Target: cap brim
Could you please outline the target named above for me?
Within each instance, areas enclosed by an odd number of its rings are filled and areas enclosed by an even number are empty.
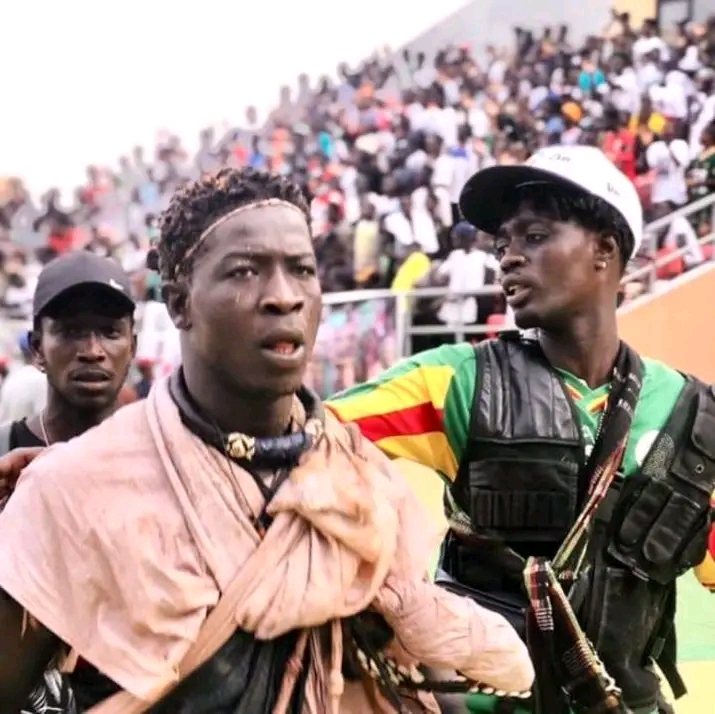
[[[467,181],[460,195],[459,206],[464,218],[478,229],[492,235],[496,234],[506,218],[506,198],[517,188],[524,185],[544,183],[576,190],[583,194],[587,193],[583,187],[555,173],[525,165],[492,166],[477,172]]]
[[[43,305],[37,309],[36,317],[46,315],[58,306],[62,301],[75,292],[79,292],[83,290],[90,290],[104,293],[108,301],[120,306],[126,307],[127,314],[132,313],[136,308],[136,304],[134,300],[123,291],[116,289],[104,282],[98,281],[86,281],[73,284],[55,295]],[[89,302],[90,309],[97,309],[96,303]]]

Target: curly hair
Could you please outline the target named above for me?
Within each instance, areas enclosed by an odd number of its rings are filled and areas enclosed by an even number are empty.
[[[532,185],[519,188],[505,197],[506,208],[505,215],[507,219],[515,214],[521,202],[525,200],[533,203],[535,210],[542,212],[553,221],[572,222],[590,232],[600,235],[609,235],[613,237],[619,248],[622,270],[626,267],[634,248],[634,237],[623,215],[601,198],[581,192],[560,187],[556,190],[550,185]]]
[[[148,267],[159,272],[163,281],[169,281],[181,276],[189,276],[193,266],[193,262],[200,250],[190,252],[202,234],[213,222],[240,206],[267,199],[281,199],[294,205],[302,211],[310,228],[310,209],[305,196],[297,184],[281,176],[248,168],[243,169],[223,168],[216,172],[207,174],[196,180],[188,183],[174,193],[167,208],[161,215],[159,221],[160,236],[155,247],[150,253],[147,260]]]

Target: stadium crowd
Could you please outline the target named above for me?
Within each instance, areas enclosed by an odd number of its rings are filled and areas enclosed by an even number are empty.
[[[487,61],[478,61],[467,45],[447,47],[432,59],[411,52],[377,54],[354,70],[341,64],[336,82],[325,77],[315,86],[302,74],[295,93],[283,87],[278,106],[260,126],[255,108],[248,108],[244,126],[225,131],[203,130],[198,153],[189,156],[179,137],[164,132],[151,154],[138,147],[119,160],[119,167],[89,166],[86,181],[68,202],[53,188],[35,202],[17,176],[0,180],[0,296],[4,317],[19,324],[28,318],[37,275],[48,259],[80,248],[117,258],[131,277],[135,293],[144,306],[144,323],[160,325],[145,329],[139,352],[142,364],[171,363],[178,347],[167,342],[170,330],[157,297],[157,276],[145,267],[146,254],[156,236],[156,220],[172,192],[186,180],[224,165],[249,166],[293,175],[311,197],[313,228],[324,292],[390,287],[398,291],[420,286],[447,285],[452,292],[476,290],[495,281],[497,266],[486,239],[460,220],[456,200],[467,178],[485,165],[520,162],[543,145],[598,144],[637,185],[649,221],[715,191],[715,16],[702,25],[684,23],[661,33],[653,20],[633,29],[628,16],[615,14],[603,32],[574,44],[566,26],[535,32],[518,28],[512,49],[487,48]],[[378,302],[365,307],[327,311],[317,351],[315,379],[325,393],[369,376],[390,362],[390,310]],[[505,308],[497,296],[418,301],[414,319],[423,324],[482,323]],[[707,210],[693,220],[677,221],[652,240],[648,250],[689,246],[683,267],[690,268],[707,258],[697,240],[711,231],[711,213]],[[362,359],[354,360],[358,337]]]

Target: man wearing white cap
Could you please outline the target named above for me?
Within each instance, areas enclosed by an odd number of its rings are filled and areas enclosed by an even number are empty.
[[[659,709],[659,680],[653,669],[656,660],[677,697],[686,691],[675,667],[675,579],[705,558],[709,526],[710,498],[715,486],[715,399],[711,388],[656,361],[641,357],[618,338],[616,312],[620,278],[642,239],[642,209],[632,183],[596,148],[579,146],[544,148],[523,165],[491,167],[475,174],[464,187],[459,206],[466,220],[494,237],[506,298],[520,331],[477,345],[450,345],[413,356],[373,381],[336,396],[330,406],[344,421],[353,421],[387,454],[417,461],[438,471],[446,480],[449,530],[436,580],[503,614],[527,638],[538,679],[528,703],[497,693],[468,695],[465,706],[472,712],[559,714],[608,713],[655,714]]]

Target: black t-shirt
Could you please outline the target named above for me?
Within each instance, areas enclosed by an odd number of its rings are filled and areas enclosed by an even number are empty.
[[[32,692],[26,704],[22,710],[23,714],[49,714],[58,712],[62,714],[76,714],[76,706],[73,693],[66,680],[55,670],[49,670],[45,674],[43,679]],[[10,449],[44,446],[45,442],[35,434],[27,427],[26,420],[12,422],[10,432],[9,445]]]
[[[9,443],[10,450],[17,448],[41,447],[45,445],[45,442],[31,431],[27,425],[26,420],[13,422],[11,427]]]
[[[81,660],[73,673],[63,678],[57,672],[52,670],[46,673],[44,679],[33,692],[26,707],[22,710],[24,714],[76,714],[87,709],[117,692],[120,688],[99,672],[96,668]],[[9,442],[10,449],[44,446],[45,442],[28,428],[26,420],[21,420],[12,423]]]

